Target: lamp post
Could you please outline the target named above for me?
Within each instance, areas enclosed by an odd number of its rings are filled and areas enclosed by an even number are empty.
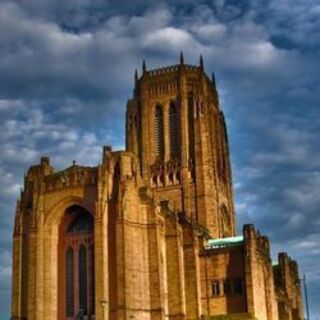
[[[109,303],[105,300],[103,300],[101,301],[102,313],[102,320],[105,320],[105,309],[108,304]]]

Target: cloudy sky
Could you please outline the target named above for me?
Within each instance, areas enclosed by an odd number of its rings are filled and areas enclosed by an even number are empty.
[[[215,72],[223,108],[225,112],[228,126],[234,179],[235,196],[239,233],[243,223],[253,223],[271,238],[274,259],[279,250],[285,250],[300,263],[300,272],[307,275],[313,320],[320,319],[320,243],[320,138],[320,3],[315,0],[244,0],[240,1],[230,0],[203,1],[195,0],[156,1],[56,0],[12,0],[7,2],[0,0],[0,258],[0,319],[9,319],[10,305],[11,243],[15,204],[27,167],[38,162],[41,155],[47,155],[58,170],[67,167],[75,158],[80,164],[96,165],[100,158],[102,144],[112,144],[115,150],[124,147],[124,116],[126,101],[132,94],[134,68],[141,69],[141,62],[145,58],[149,69],[177,63],[180,50],[184,51],[185,59],[189,64],[198,64],[200,52],[204,55],[206,73]]]

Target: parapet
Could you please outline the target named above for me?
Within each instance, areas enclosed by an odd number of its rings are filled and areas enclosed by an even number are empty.
[[[145,73],[151,77],[158,76],[166,74],[175,73],[180,71],[181,67],[181,65],[173,65],[167,67],[155,69],[147,71]],[[200,69],[200,67],[198,66],[186,64],[183,64],[183,66],[184,70],[189,71],[199,71]]]
[[[297,316],[293,319],[303,319],[303,313],[301,297],[301,288],[297,263],[289,257],[287,253],[281,252],[278,256],[278,262],[273,265],[273,271],[275,290],[278,302],[280,305],[285,306],[281,309],[283,314],[279,315],[285,317],[286,310],[291,310]]]
[[[253,248],[251,249],[255,248],[257,249],[267,257],[269,258],[270,256],[270,245],[268,237],[264,235],[260,235],[260,231],[256,230],[253,224],[247,224],[243,226],[243,231],[244,241],[248,249]]]
[[[278,268],[283,276],[288,276],[292,279],[296,279],[293,281],[297,282],[299,278],[299,274],[297,262],[290,257],[286,252],[280,252],[278,255],[278,262],[276,266],[275,264],[275,268]]]

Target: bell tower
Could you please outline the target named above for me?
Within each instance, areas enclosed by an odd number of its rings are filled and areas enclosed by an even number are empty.
[[[142,74],[139,78],[137,70],[135,74],[135,85],[132,99],[128,101],[126,119],[126,149],[136,154],[139,160],[141,175],[145,182],[154,192],[155,197],[161,200],[170,200],[183,217],[192,223],[198,223],[207,228],[211,236],[215,238],[232,236],[236,233],[234,208],[232,192],[232,182],[226,126],[223,113],[220,109],[214,74],[211,79],[204,73],[204,64],[202,55],[198,66],[185,64],[182,52],[179,64],[148,71],[144,60],[142,67]]]

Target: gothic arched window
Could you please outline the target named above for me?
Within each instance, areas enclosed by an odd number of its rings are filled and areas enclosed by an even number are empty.
[[[195,176],[195,171],[194,167],[195,161],[195,142],[194,129],[195,131],[194,124],[194,114],[195,110],[194,109],[195,98],[192,90],[188,92],[188,126],[189,146],[189,168],[191,171],[191,175],[194,180]]]
[[[93,217],[89,212],[80,206],[75,205],[67,208],[60,230],[60,240],[61,252],[59,255],[59,268],[65,268],[58,272],[61,277],[59,280],[61,290],[64,290],[64,294],[59,288],[59,319],[68,319],[85,316],[91,318],[94,314],[94,245],[93,240],[94,232]]]
[[[220,178],[225,182],[227,181],[227,177],[228,173],[227,174],[228,168],[227,160],[228,154],[228,145],[226,128],[224,120],[224,117],[222,113],[220,113],[220,126],[219,124],[220,131],[220,135],[218,149],[219,147],[220,154],[218,158],[218,173]]]
[[[154,132],[155,150],[155,154],[157,158],[163,158],[164,154],[164,133],[163,116],[163,112],[161,106],[157,105],[155,110],[154,123]]]
[[[66,253],[66,314],[68,317],[74,315],[74,252],[72,248],[68,248],[67,252]]]
[[[177,107],[174,103],[170,103],[169,112],[169,124],[170,144],[170,156],[173,158],[179,158],[180,156],[181,145],[180,132],[180,117],[179,112]]]

